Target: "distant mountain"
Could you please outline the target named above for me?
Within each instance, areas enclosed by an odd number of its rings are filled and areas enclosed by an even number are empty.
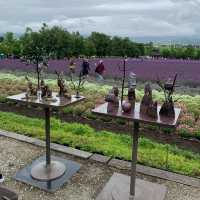
[[[200,36],[180,36],[182,37],[175,36],[171,36],[152,37],[154,36],[150,37],[146,36],[147,37],[136,37],[132,38],[134,41],[143,43],[147,43],[152,42],[156,44],[173,44],[190,45],[188,44],[195,45],[200,45]]]

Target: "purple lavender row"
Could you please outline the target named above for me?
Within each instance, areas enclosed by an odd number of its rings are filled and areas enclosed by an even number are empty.
[[[131,71],[137,74],[137,77],[143,80],[156,80],[158,75],[161,78],[167,78],[174,75],[177,72],[179,76],[179,80],[185,80],[197,82],[200,82],[200,61],[187,60],[163,59],[152,60],[132,59],[127,60],[127,73],[128,75]],[[122,65],[123,60],[119,58],[104,58],[104,62],[106,69],[104,76],[113,78],[120,77],[122,72],[119,71],[119,65]],[[33,71],[35,66],[31,65],[28,65],[16,59],[5,59],[0,61],[0,69],[12,70]],[[63,71],[67,73],[69,72],[69,60],[49,60],[49,68],[48,70],[50,73],[55,71],[55,70],[59,71]],[[90,59],[91,74],[94,74],[95,69],[95,65],[100,59]],[[79,72],[82,61],[81,59],[76,59],[76,71]]]

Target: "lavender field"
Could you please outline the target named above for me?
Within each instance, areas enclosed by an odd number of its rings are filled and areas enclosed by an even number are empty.
[[[132,71],[132,72],[136,73],[138,78],[142,80],[155,80],[158,76],[161,78],[166,78],[172,76],[177,72],[179,76],[179,80],[187,81],[196,82],[200,83],[200,61],[186,60],[165,60],[161,59],[155,60],[130,59],[129,59],[127,62],[127,74]],[[119,70],[119,66],[123,65],[122,59],[116,58],[104,58],[104,62],[106,69],[104,76],[112,78],[121,77],[119,76],[123,73]],[[34,66],[23,63],[19,60],[5,59],[0,61],[0,69],[9,70],[34,71]],[[49,68],[48,70],[50,74],[56,70],[61,71],[68,72],[68,68],[69,60],[49,60]],[[94,74],[95,67],[95,63],[97,63],[100,59],[90,59],[91,74]],[[81,64],[81,60],[77,58],[76,63],[76,67],[77,65],[76,71],[79,72]]]

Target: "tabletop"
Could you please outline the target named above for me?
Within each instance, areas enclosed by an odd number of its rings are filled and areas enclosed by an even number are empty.
[[[109,111],[108,113],[108,104],[107,102],[98,106],[94,109],[93,108],[92,113],[106,116],[110,116],[116,118],[120,118],[125,119],[130,121],[139,122],[146,124],[157,125],[170,128],[176,128],[178,124],[178,120],[181,112],[181,109],[177,108],[175,108],[175,117],[173,118],[165,117],[160,115],[159,112],[161,108],[161,106],[158,106],[157,113],[157,118],[153,118],[146,115],[140,113],[140,103],[135,103],[135,109],[133,109],[133,111],[129,113],[124,113],[122,110],[121,106],[120,106],[112,111],[111,112]]]
[[[81,96],[78,98],[74,95],[71,96],[71,98],[68,98],[56,96],[59,94],[54,92],[52,94],[52,100],[49,100],[41,98],[40,99],[36,97],[37,98],[26,98],[26,93],[22,93],[20,94],[7,97],[7,99],[18,102],[23,103],[27,103],[27,104],[39,106],[44,107],[56,107],[61,108],[67,106],[72,105],[84,100],[86,98],[82,96]]]

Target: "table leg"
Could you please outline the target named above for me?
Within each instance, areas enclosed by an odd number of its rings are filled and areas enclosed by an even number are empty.
[[[50,108],[45,108],[45,126],[46,142],[46,167],[50,166],[51,162],[50,147]]]
[[[134,122],[134,132],[132,136],[132,143],[133,141],[132,148],[132,161],[131,172],[131,176],[130,193],[130,200],[134,200],[135,196],[135,192],[136,176],[136,172],[137,156],[138,147],[139,131],[139,122]]]
[[[43,161],[39,163],[31,169],[31,175],[34,179],[42,181],[47,181],[54,180],[60,177],[65,173],[66,169],[65,165],[62,163],[58,161],[54,161],[56,160],[51,161],[50,138],[50,108],[45,108],[45,126],[46,144],[46,161]]]

